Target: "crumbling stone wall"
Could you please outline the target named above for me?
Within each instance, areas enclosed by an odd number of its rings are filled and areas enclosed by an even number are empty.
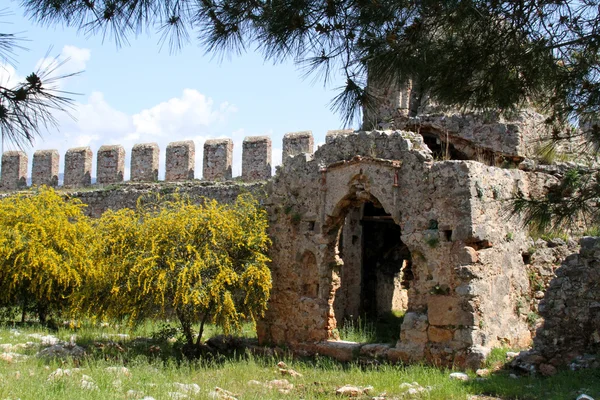
[[[124,179],[124,171],[125,149],[120,145],[112,145],[108,146],[106,145],[100,147],[97,154],[97,184],[109,184],[122,182]]]
[[[15,190],[26,186],[27,170],[27,161],[28,163],[27,155],[21,151],[9,151],[3,153],[1,165],[2,170],[1,185],[4,190]]]
[[[518,303],[529,290],[529,283],[522,256],[525,234],[518,221],[510,222],[505,213],[505,202],[518,191],[528,193],[540,184],[536,175],[517,170],[506,170],[471,161],[434,161],[421,136],[410,132],[362,132],[348,135],[340,132],[327,136],[327,143],[313,155],[299,155],[288,160],[270,184],[268,206],[271,219],[270,231],[274,241],[272,251],[274,288],[266,318],[259,325],[259,339],[264,342],[295,344],[334,338],[336,326],[334,303],[344,265],[338,246],[339,231],[350,210],[365,202],[379,203],[401,228],[401,238],[412,254],[414,279],[408,292],[408,308],[397,345],[386,352],[389,359],[411,361],[426,359],[439,364],[477,364],[486,354],[487,349],[501,344],[526,345],[531,339],[525,318],[515,312]],[[316,261],[318,273],[306,282],[306,254]],[[301,288],[307,286],[319,288],[315,296],[305,295]]]
[[[247,181],[268,179],[271,175],[272,159],[272,148],[271,139],[266,136],[252,136],[250,137],[246,137],[243,142],[242,165],[242,178]]]
[[[534,343],[534,349],[541,355],[540,363],[546,363],[556,367],[562,365],[568,365],[578,358],[586,355],[596,355],[600,350],[600,238],[585,237],[580,240],[581,249],[579,253],[573,254],[567,257],[556,271],[556,277],[552,279],[543,299],[539,306],[539,311],[544,320],[537,333]]]
[[[270,175],[271,139],[264,137],[246,138],[244,144],[242,182],[228,180],[230,145],[224,140],[223,152],[207,153],[204,162],[207,179],[226,179],[224,183],[194,180],[194,142],[174,142],[167,147],[166,182],[136,182],[156,179],[158,166],[158,147],[134,148],[136,163],[132,153],[132,182],[77,192],[71,188],[90,185],[92,153],[89,148],[70,149],[65,156],[65,188],[88,205],[86,212],[95,218],[108,209],[133,208],[140,196],[154,192],[167,193],[178,191],[200,202],[205,197],[230,202],[242,191],[250,191],[261,199],[269,211],[273,284],[272,296],[265,319],[257,324],[260,342],[286,344],[300,352],[328,354],[347,361],[358,354],[371,354],[394,361],[427,361],[434,364],[478,366],[491,348],[501,345],[524,346],[532,340],[525,307],[531,302],[532,282],[528,265],[536,257],[530,254],[530,244],[519,220],[508,216],[507,205],[515,194],[538,196],[560,176],[535,165],[522,163],[524,170],[492,167],[474,160],[436,160],[420,133],[407,131],[367,132],[330,131],[325,144],[311,155],[312,136],[305,132],[285,136],[286,156],[276,176],[264,182]],[[377,303],[376,313],[386,311],[379,306],[387,302],[406,311],[398,343],[373,346],[327,341],[338,338],[336,332],[343,318],[364,311],[365,284],[364,211],[367,205],[382,212],[380,216],[397,228],[399,248],[391,249],[397,253],[383,261],[398,260],[397,270],[384,271],[382,265],[374,264],[377,284],[373,301]],[[409,284],[399,290],[401,265],[409,260],[411,265]],[[3,165],[2,180],[16,187],[19,178]],[[111,180],[122,170],[122,162],[111,163]],[[124,152],[119,150],[114,154],[122,161]],[[207,142],[210,151],[219,143]],[[99,162],[99,172],[108,169]]]
[[[54,187],[58,185],[59,163],[60,157],[57,150],[41,150],[34,153],[32,167],[32,185],[45,185]]]
[[[131,156],[130,167],[130,180],[137,182],[152,182],[158,180],[159,160],[160,149],[156,143],[147,143],[143,144],[137,144],[133,146]]]
[[[86,206],[84,213],[89,216],[96,218],[109,209],[114,210],[125,208],[135,209],[137,202],[140,197],[158,193],[165,195],[176,193],[187,196],[195,202],[200,203],[205,198],[214,199],[220,202],[231,203],[242,193],[249,192],[259,199],[264,198],[264,182],[245,183],[241,182],[208,182],[193,181],[187,182],[124,183],[119,185],[113,185],[108,189],[97,188],[97,190],[69,191],[70,198],[79,198]]]

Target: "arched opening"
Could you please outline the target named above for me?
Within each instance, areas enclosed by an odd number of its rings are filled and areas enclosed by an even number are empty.
[[[345,216],[337,234],[337,255],[343,262],[338,272],[338,286],[333,301],[333,307],[338,330],[342,339],[349,339],[347,330],[356,329],[367,332],[368,337],[361,340],[376,342],[394,342],[398,340],[403,316],[408,307],[408,290],[413,279],[411,254],[408,248],[401,240],[401,228],[377,200],[371,196],[369,199],[351,203],[345,211]]]

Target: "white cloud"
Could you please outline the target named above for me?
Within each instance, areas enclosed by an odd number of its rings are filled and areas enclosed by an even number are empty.
[[[10,88],[16,87],[18,83],[23,81],[24,77],[19,76],[15,69],[12,65],[0,63],[0,85],[5,87]]]
[[[226,115],[236,111],[235,107],[227,103],[222,103],[216,110],[212,99],[207,97],[196,90],[192,89],[184,89],[182,96],[179,98],[173,98],[165,102],[163,102],[149,109],[144,110],[133,116],[133,122],[135,126],[136,133],[140,135],[147,135],[161,137],[170,137],[175,132],[188,136],[196,134],[215,122],[224,121]]]
[[[30,172],[34,150],[57,149],[61,157],[60,170],[64,170],[64,155],[69,148],[89,146],[95,154],[101,145],[120,144],[124,147],[127,155],[125,162],[126,168],[125,179],[129,178],[130,153],[133,146],[138,143],[156,142],[160,149],[159,177],[164,178],[165,153],[169,142],[193,139],[196,149],[196,178],[202,177],[203,145],[207,139],[218,137],[230,137],[234,142],[233,175],[237,176],[241,175],[241,156],[244,137],[258,135],[272,135],[272,131],[260,132],[246,132],[244,128],[233,131],[224,131],[224,125],[238,109],[228,101],[217,104],[209,97],[194,89],[188,88],[183,90],[180,96],[172,98],[134,114],[128,114],[117,109],[110,105],[101,92],[92,92],[85,101],[75,103],[70,116],[64,113],[56,114],[59,124],[58,132],[46,132],[28,152]],[[91,58],[90,50],[71,46],[64,46],[58,60],[70,60],[56,69],[55,73],[64,74],[84,69]],[[0,68],[0,82],[18,78],[17,71],[6,65],[3,73]],[[273,148],[273,168],[281,162],[281,147]],[[50,58],[39,60],[38,66],[50,65]],[[92,174],[95,176],[96,162],[94,155]]]
[[[88,49],[75,47],[75,46],[65,45],[60,53],[54,56],[49,55],[39,60],[36,65],[35,69],[41,76],[46,83],[54,89],[63,89],[68,83],[69,79],[55,79],[65,76],[84,71],[88,62],[91,58],[91,51]]]
[[[225,120],[237,109],[226,102],[215,107],[213,100],[193,89],[185,89],[180,97],[173,98],[135,114],[129,115],[114,108],[106,101],[102,93],[96,91],[90,95],[85,103],[76,103],[71,118],[64,114],[59,115],[60,132],[49,133],[35,143],[34,150],[56,148],[63,158],[68,149],[74,147],[89,146],[95,154],[101,145],[120,144],[125,148],[127,156],[125,161],[126,169],[125,178],[129,177],[130,152],[133,146],[138,143],[157,142],[160,149],[160,177],[164,177],[164,167],[166,148],[169,142],[184,140],[193,140],[196,147],[196,177],[201,177],[203,149],[204,141],[214,136],[211,131],[216,124]],[[95,175],[96,162],[91,173]],[[29,158],[32,159],[32,150]]]

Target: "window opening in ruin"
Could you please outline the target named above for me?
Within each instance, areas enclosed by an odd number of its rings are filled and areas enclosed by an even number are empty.
[[[444,230],[443,233],[446,240],[447,241],[451,241],[452,237],[453,230]]]
[[[356,325],[357,321],[365,322],[374,329],[373,342],[395,342],[399,336],[402,317],[408,306],[408,290],[413,279],[411,254],[406,245],[402,242],[400,226],[395,223],[391,215],[379,204],[368,202],[349,209],[338,237],[338,256],[344,261],[340,271],[340,286],[335,295],[334,308],[338,329],[342,329],[349,324]]]
[[[434,160],[468,160],[469,158],[463,153],[455,148],[455,146],[451,143],[449,143],[441,139],[437,134],[429,132],[420,132],[423,138],[424,142],[428,147],[432,151]]]

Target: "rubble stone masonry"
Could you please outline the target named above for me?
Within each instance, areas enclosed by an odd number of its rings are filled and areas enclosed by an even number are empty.
[[[165,179],[168,181],[182,181],[194,179],[195,169],[195,145],[193,141],[182,141],[178,142],[173,142],[168,145],[166,152],[166,172]]]
[[[13,190],[28,186],[26,181],[27,177],[28,157],[23,151],[7,151],[2,155],[1,176],[2,189],[7,190]]]
[[[80,147],[78,148],[73,148],[68,150],[65,155],[64,178],[64,187],[69,188],[75,188],[89,186],[91,182],[92,161],[93,153],[89,147]]]
[[[124,173],[125,151],[123,147],[119,145],[112,145],[108,146],[106,145],[100,147],[97,153],[97,178],[96,182],[99,184],[109,184],[123,182],[124,178]]]
[[[130,180],[134,182],[145,182],[143,181],[152,182],[158,180],[159,164],[159,156],[160,150],[157,143],[147,143],[143,144],[137,144],[133,146],[131,155]]]
[[[166,151],[165,182],[150,182],[158,177],[158,147],[152,143],[133,147],[131,182],[121,184],[124,154],[121,147],[102,147],[98,154],[98,181],[119,184],[78,191],[72,188],[90,185],[93,152],[88,148],[69,149],[65,156],[65,189],[88,205],[86,213],[96,218],[108,209],[135,207],[138,198],[147,194],[180,192],[200,203],[204,197],[230,202],[240,193],[248,191],[259,196],[269,215],[270,253],[273,284],[266,316],[256,324],[260,343],[284,344],[299,354],[323,354],[347,361],[359,356],[371,356],[392,361],[432,363],[438,365],[480,367],[493,346],[524,347],[532,342],[531,328],[523,306],[531,303],[532,284],[528,264],[532,259],[527,233],[518,217],[507,218],[506,206],[516,194],[535,197],[557,182],[562,166],[539,167],[533,162],[522,162],[517,169],[491,166],[474,159],[436,159],[424,136],[417,132],[392,130],[364,132],[328,131],[325,144],[312,154],[313,136],[306,132],[285,135],[283,146],[285,155],[276,176],[271,180],[271,140],[266,136],[246,137],[242,148],[242,180],[231,180],[231,140],[211,140],[204,144],[204,180],[194,180],[194,141],[170,143]],[[597,270],[599,245],[586,239],[579,256],[566,259],[539,307],[554,338],[552,342],[579,354],[600,342],[597,323]],[[362,313],[371,316],[397,311],[405,313],[396,344],[363,344],[338,341],[338,330],[345,320],[351,320]],[[2,188],[13,189],[24,186],[28,164],[24,152],[5,152],[2,161]],[[469,138],[472,126],[468,116],[461,126],[469,128],[460,137]],[[555,348],[547,357],[548,363],[565,352]],[[42,168],[41,152],[35,170],[53,170],[54,166]],[[54,161],[56,153],[42,153]],[[523,134],[523,129],[513,129],[515,135]]]
[[[32,168],[32,185],[45,185],[54,187],[58,186],[58,180],[60,156],[57,150],[39,150],[34,153]]]
[[[233,141],[230,139],[211,139],[206,141],[204,145],[203,162],[203,179],[209,181],[215,181],[231,179],[232,175],[233,145]]]
[[[271,150],[271,139],[266,136],[253,136],[251,137],[246,137],[243,142],[242,167],[242,180],[247,181],[264,180],[271,177]]]

